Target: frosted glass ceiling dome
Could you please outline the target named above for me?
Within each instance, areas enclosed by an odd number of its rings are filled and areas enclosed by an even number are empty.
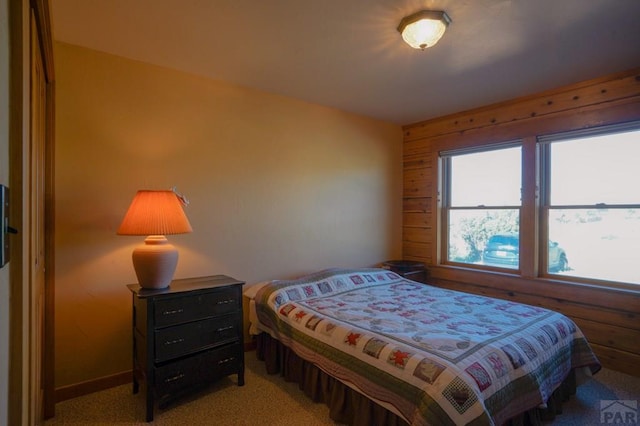
[[[451,21],[450,17],[443,11],[435,11],[423,10],[403,18],[397,28],[405,42],[414,48],[423,50],[430,47],[434,46],[444,34],[447,27]]]

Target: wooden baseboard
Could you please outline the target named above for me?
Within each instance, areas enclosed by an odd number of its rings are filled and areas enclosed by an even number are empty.
[[[106,389],[117,386],[123,385],[128,383],[132,383],[132,372],[130,371],[123,372],[108,376],[67,386],[63,386],[55,389],[55,399],[56,403]]]

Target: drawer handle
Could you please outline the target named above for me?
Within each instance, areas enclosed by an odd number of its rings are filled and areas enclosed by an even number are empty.
[[[218,306],[219,305],[227,304],[235,302],[235,299],[229,299],[225,300],[222,300],[217,302]]]
[[[180,309],[170,310],[165,311],[164,310],[163,315],[172,315],[182,313],[184,311],[181,307]]]
[[[169,346],[170,345],[184,342],[184,340],[183,338],[179,338],[171,341],[165,341],[164,344],[165,346]]]
[[[169,383],[180,379],[184,377],[185,376],[184,373],[180,373],[172,377],[170,377],[164,380],[165,383]]]
[[[235,360],[235,357],[231,357],[218,361],[218,365],[221,365],[232,361]]]
[[[235,328],[234,327],[232,324],[231,326],[223,327],[217,329],[217,330],[215,331],[220,332],[228,330]]]

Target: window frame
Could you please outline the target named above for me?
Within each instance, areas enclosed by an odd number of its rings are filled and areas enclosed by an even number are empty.
[[[482,273],[498,273],[518,279],[539,280],[635,291],[640,290],[640,285],[634,282],[566,275],[548,271],[549,242],[550,178],[550,150],[551,143],[573,138],[602,135],[627,131],[640,130],[640,120],[606,123],[596,126],[562,131],[557,126],[558,132],[532,132],[525,136],[511,138],[504,142],[493,142],[490,136],[483,136],[477,141],[465,138],[464,143],[455,143],[453,147],[448,143],[443,144],[433,153],[437,155],[437,177],[438,181],[436,227],[435,265],[458,270],[470,270]],[[449,260],[449,218],[451,194],[450,180],[451,176],[449,156],[489,151],[520,145],[522,163],[520,221],[520,260],[518,269],[505,268],[459,262]],[[640,208],[640,204],[607,204],[597,207],[604,208]],[[566,208],[566,206],[552,206],[556,208]],[[460,210],[474,208],[460,207]]]
[[[558,132],[536,136],[536,144],[539,155],[539,160],[536,165],[540,177],[539,184],[540,192],[539,196],[538,221],[540,225],[540,231],[538,236],[540,261],[537,263],[541,271],[537,276],[587,284],[595,284],[601,286],[616,287],[629,285],[640,287],[640,283],[600,279],[581,276],[562,275],[548,271],[549,219],[551,210],[592,209],[611,209],[615,210],[630,209],[640,209],[640,203],[634,204],[609,204],[605,203],[585,204],[551,205],[551,187],[552,183],[551,174],[551,144],[584,137],[601,136],[628,131],[640,131],[640,120],[622,123],[608,124],[582,129]]]
[[[438,254],[439,264],[483,270],[498,271],[520,275],[522,271],[522,228],[524,197],[524,173],[525,139],[517,138],[505,141],[489,143],[479,146],[464,147],[438,152],[439,178],[439,193],[438,206],[440,211],[438,231],[441,236]],[[506,210],[517,210],[519,219],[519,257],[518,268],[504,268],[493,266],[452,261],[449,257],[449,217],[451,211]],[[513,205],[493,205],[461,206],[455,207],[451,205],[452,196],[451,191],[451,185],[452,171],[451,158],[455,156],[502,150],[503,149],[520,148],[521,171],[520,176],[521,190],[521,201],[519,206]]]

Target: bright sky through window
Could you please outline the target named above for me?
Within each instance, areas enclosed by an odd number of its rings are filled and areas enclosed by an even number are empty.
[[[593,205],[597,203],[616,204],[640,203],[640,131],[634,131],[583,138],[557,142],[552,145],[551,167],[551,205]]]
[[[481,205],[490,206],[520,205],[521,199],[521,147],[516,147],[452,156],[452,184],[451,189],[452,199],[451,206],[477,206]]]

